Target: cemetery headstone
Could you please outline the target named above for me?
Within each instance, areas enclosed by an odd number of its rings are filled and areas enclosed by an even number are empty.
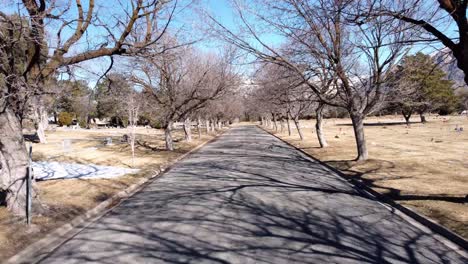
[[[64,139],[62,144],[63,148],[63,152],[67,153],[71,152],[72,148],[72,143],[70,139]]]

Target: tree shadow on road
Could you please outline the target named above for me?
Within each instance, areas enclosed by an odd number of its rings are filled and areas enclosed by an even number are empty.
[[[174,167],[164,176],[124,202],[119,206],[69,240],[56,251],[44,256],[43,263],[80,263],[90,261],[98,263],[146,262],[151,263],[393,263],[463,263],[464,259],[434,239],[433,235],[417,229],[375,201],[364,197],[345,181],[325,167],[309,161],[290,148],[283,146],[271,137],[260,139],[260,134],[243,146],[237,144],[246,140],[234,130],[227,139],[209,145]]]
[[[324,163],[343,172],[342,175],[374,189],[379,189],[382,194],[386,197],[396,201],[426,200],[451,202],[454,203],[468,203],[468,195],[464,196],[455,196],[448,194],[431,194],[427,195],[421,194],[403,194],[401,189],[385,186],[377,183],[383,179],[374,179],[366,177],[366,175],[384,171],[381,169],[388,169],[389,165],[384,163],[389,163],[391,168],[395,167],[393,163],[388,161],[384,161],[372,160],[377,162],[377,166],[373,166],[373,168],[363,169],[357,170],[353,168],[355,161],[349,160],[332,160],[324,162]],[[413,178],[409,176],[403,176],[389,175],[388,179],[394,180],[407,178],[408,179]]]

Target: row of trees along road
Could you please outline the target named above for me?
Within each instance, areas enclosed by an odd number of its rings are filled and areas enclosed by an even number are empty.
[[[422,82],[403,77],[410,62],[415,59],[409,57],[400,65],[402,58],[409,54],[414,44],[420,42],[440,42],[452,50],[460,68],[467,73],[465,50],[467,32],[466,11],[467,1],[402,1],[380,0],[363,1],[333,0],[293,0],[281,1],[265,0],[243,1],[231,1],[240,20],[238,31],[226,26],[215,17],[210,16],[212,30],[222,37],[226,42],[234,44],[256,58],[261,67],[279,67],[283,73],[275,76],[287,76],[297,81],[282,85],[277,82],[280,87],[274,88],[264,84],[263,78],[259,78],[258,85],[263,90],[253,97],[262,98],[268,106],[260,112],[265,116],[275,119],[277,115],[294,119],[292,106],[303,110],[304,101],[309,101],[309,106],[314,105],[318,122],[316,125],[321,147],[326,146],[321,129],[321,114],[325,105],[345,109],[352,121],[357,149],[357,161],[367,160],[368,153],[364,131],[365,117],[383,108],[393,88],[394,105],[412,106],[405,110],[405,114],[416,110],[422,114],[428,110],[429,101],[448,91],[449,81],[432,86],[431,81],[441,80],[441,76],[437,70],[427,72],[431,76]],[[435,28],[455,22],[459,29],[459,43],[455,44],[450,36],[445,35]],[[268,38],[272,33],[283,40],[284,45],[279,45]],[[267,97],[270,89],[281,90],[271,98]],[[412,95],[411,103],[400,98],[408,94]],[[299,92],[299,97],[297,91],[306,86],[310,92]],[[430,87],[426,89],[420,89],[421,84]],[[413,94],[410,89],[418,91]],[[399,70],[395,70],[400,63]],[[280,81],[282,77],[274,79]]]
[[[224,107],[222,95],[240,80],[228,63],[235,57],[230,49],[221,55],[202,57],[169,34],[171,21],[192,0],[135,0],[107,7],[102,2],[98,5],[93,1],[72,0],[67,2],[34,0],[4,1],[0,13],[0,189],[6,192],[6,202],[8,209],[17,214],[23,214],[25,205],[25,178],[27,167],[27,154],[22,133],[22,121],[26,115],[33,116],[38,136],[44,142],[48,106],[61,108],[45,94],[55,93],[51,87],[61,88],[72,83],[58,85],[60,73],[84,62],[105,57],[112,61],[102,81],[113,82],[110,73],[115,58],[124,57],[131,60],[138,72],[123,76],[132,86],[138,85],[151,103],[138,99],[141,94],[131,93],[129,102],[122,105],[131,124],[135,124],[136,117],[151,114],[160,116],[161,125],[166,129],[166,146],[172,148],[171,131],[174,120],[184,120],[187,125],[194,118],[200,125],[202,115],[213,126],[218,125],[223,117],[231,116],[234,109]],[[255,56],[262,65],[272,65],[264,73],[279,71],[279,75],[291,80],[286,89],[270,99],[278,103],[274,107],[268,106],[261,114],[274,120],[295,119],[310,110],[320,118],[324,105],[345,109],[352,120],[357,146],[358,160],[366,160],[368,156],[363,127],[364,118],[381,106],[390,89],[401,85],[391,79],[399,74],[392,71],[410,49],[409,43],[438,41],[451,50],[461,70],[468,74],[468,29],[466,15],[467,1],[433,0],[394,1],[388,0],[351,1],[347,0],[254,0],[250,1],[232,0],[240,25],[239,32],[234,32],[210,15],[211,33]],[[98,95],[84,91],[73,104],[72,108],[90,106]],[[265,32],[277,34],[285,40],[283,45],[269,44],[261,38]],[[258,77],[265,91],[276,91],[282,87],[269,84],[263,77]],[[449,35],[437,29],[451,24],[458,29],[456,35]],[[93,113],[89,109],[76,115],[87,121]],[[96,105],[96,113],[104,113],[105,105]],[[258,91],[260,97],[269,98],[270,93]],[[186,126],[187,140],[190,140],[190,126]],[[431,91],[426,91],[424,96],[435,96]],[[424,103],[419,101],[417,112]],[[321,144],[324,148],[327,144],[322,140]]]
[[[73,110],[77,117],[87,122],[92,115],[100,115],[107,111],[106,101],[125,96],[125,101],[116,109],[124,111],[132,128],[143,113],[152,113],[164,110],[164,125],[167,131],[174,120],[190,117],[211,100],[220,97],[237,79],[228,64],[231,51],[222,56],[214,55],[206,60],[201,59],[204,55],[194,56],[195,51],[184,50],[179,54],[177,49],[188,45],[174,41],[169,32],[174,16],[187,7],[192,1],[178,0],[141,0],[113,3],[111,9],[104,3],[97,3],[93,0],[84,2],[80,0],[60,1],[25,0],[21,1],[3,1],[0,13],[0,190],[7,195],[4,202],[12,213],[21,215],[25,213],[26,193],[25,184],[28,158],[22,131],[22,121],[27,116],[33,116],[40,141],[45,142],[45,129],[47,125],[47,111],[63,109]],[[91,92],[82,83],[72,80],[70,73],[71,69],[88,61],[99,59],[105,57],[111,62],[99,85],[109,88]],[[124,75],[124,79],[131,79],[130,86],[140,85],[159,103],[152,105],[140,99],[143,94],[132,89],[130,93],[120,94],[111,88],[119,86],[121,92],[128,83],[115,75],[109,74],[114,65],[114,59],[123,58],[133,61],[145,74]],[[94,114],[91,107],[97,97],[107,94],[112,93],[115,98],[101,99]],[[74,93],[74,100],[68,100],[67,90]],[[61,78],[63,72],[68,73],[70,79],[65,81]],[[184,55],[188,57],[193,66],[184,62]],[[169,135],[167,146],[172,149]]]
[[[147,94],[151,104],[158,107],[157,112],[159,113],[165,133],[166,148],[170,151],[174,149],[171,132],[175,121],[180,120],[184,120],[184,128],[187,141],[191,141],[191,130],[190,126],[192,118],[200,110],[205,107],[210,100],[214,100],[222,98],[229,90],[238,86],[240,80],[232,68],[231,64],[234,53],[227,48],[225,53],[218,56],[200,53],[188,47],[175,50],[169,51],[154,57],[150,56],[138,61],[138,74],[132,75],[132,81],[141,87],[144,93]],[[198,121],[200,124],[200,119],[198,114]]]

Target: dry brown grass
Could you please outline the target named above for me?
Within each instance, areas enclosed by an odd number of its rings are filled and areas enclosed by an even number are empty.
[[[136,133],[138,142],[133,167],[131,152],[129,145],[120,141],[123,135],[128,132],[124,129],[78,130],[68,130],[60,129],[56,131],[47,133],[48,139],[48,144],[33,144],[33,160],[55,161],[114,166],[127,168],[134,167],[142,170],[136,174],[126,175],[113,179],[79,179],[57,180],[37,182],[36,187],[42,205],[34,208],[41,212],[41,216],[36,213],[31,227],[27,227],[24,223],[24,219],[14,217],[8,213],[5,207],[0,207],[0,259],[5,259],[11,256],[29,244],[43,237],[46,233],[94,207],[118,192],[137,182],[143,177],[148,177],[154,174],[163,165],[167,165],[177,158],[200,144],[213,138],[215,134],[209,135],[203,134],[200,139],[194,134],[194,140],[189,143],[184,141],[182,131],[175,130],[174,136],[176,149],[172,152],[164,151],[164,135],[162,130],[139,128]],[[64,153],[63,144],[64,139],[70,139],[72,143],[71,151]],[[107,137],[112,137],[114,145],[107,146],[103,143]]]
[[[332,166],[341,170],[349,177],[357,177],[377,191],[432,218],[468,239],[468,206],[467,202],[468,186],[468,118],[460,116],[439,117],[430,116],[427,124],[415,123],[406,128],[402,118],[393,116],[372,117],[365,120],[369,125],[365,127],[365,133],[369,150],[370,160],[362,163],[357,163],[353,160],[356,156],[355,144],[351,122],[347,119],[327,119],[325,125],[325,131],[330,147],[320,150],[314,131],[314,120],[300,121],[305,137],[305,141],[300,141],[294,128],[292,136],[288,136],[286,131],[277,135],[308,153]],[[455,132],[456,125],[462,126],[465,131],[461,132]],[[418,118],[414,118],[413,122],[417,122]]]

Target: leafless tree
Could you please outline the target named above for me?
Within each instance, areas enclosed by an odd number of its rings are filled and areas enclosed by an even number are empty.
[[[357,161],[369,158],[364,133],[364,120],[366,116],[379,107],[385,95],[385,85],[388,71],[401,57],[406,50],[405,46],[408,35],[403,22],[383,17],[362,16],[373,9],[385,4],[386,0],[376,1],[288,0],[283,1],[259,0],[255,2],[255,9],[239,1],[234,1],[240,19],[243,34],[237,34],[212,17],[214,28],[226,41],[234,44],[256,56],[259,60],[277,64],[296,72],[316,95],[321,102],[333,106],[345,108],[350,115],[353,125],[357,149]],[[277,47],[263,40],[262,35],[264,27],[284,36],[291,45]],[[326,76],[331,85],[322,86],[318,81],[319,75]],[[257,24],[253,26],[251,22],[253,18]]]
[[[206,55],[202,57],[198,51],[196,52],[190,47],[183,47],[167,51],[156,57],[149,56],[139,61],[140,65],[132,80],[138,85],[142,86],[147,93],[155,100],[155,104],[159,109],[163,116],[163,126],[165,130],[166,147],[168,151],[174,149],[172,136],[173,122],[180,120],[188,122],[191,115],[201,108],[203,108],[207,102],[221,97],[224,92],[237,84],[237,76],[234,72],[231,62],[233,54],[229,51],[221,55]],[[187,129],[186,133],[191,133]]]
[[[0,65],[1,84],[0,117],[0,188],[7,192],[6,201],[8,209],[15,214],[24,214],[26,191],[24,187],[27,164],[27,155],[22,134],[21,123],[22,107],[31,97],[41,95],[44,90],[44,82],[60,69],[86,61],[102,57],[111,57],[139,53],[158,42],[165,33],[177,6],[178,0],[136,0],[109,8],[101,8],[92,0],[83,3],[79,0],[65,2],[59,1],[24,0],[19,3],[16,14],[10,14],[2,8],[0,12],[0,57],[2,61]],[[10,7],[17,6],[11,3],[4,3]],[[21,52],[26,56],[17,56]],[[20,17],[20,22],[14,17]],[[44,117],[43,113],[37,117]]]
[[[132,156],[132,167],[134,167],[135,150],[136,132],[136,128],[139,118],[141,103],[143,99],[141,98],[140,94],[133,90],[125,99],[125,101],[127,105],[128,125],[129,135],[129,143],[131,148]]]
[[[277,117],[283,114],[292,119],[301,140],[304,139],[299,122],[300,117],[309,112],[316,99],[315,94],[304,84],[303,80],[295,71],[291,71],[284,67],[274,64],[269,63],[263,65],[263,66],[258,77],[258,84],[261,89],[257,95],[259,103],[263,102],[264,112],[273,119],[273,126],[276,131],[277,127]],[[321,143],[325,138],[319,138]]]

